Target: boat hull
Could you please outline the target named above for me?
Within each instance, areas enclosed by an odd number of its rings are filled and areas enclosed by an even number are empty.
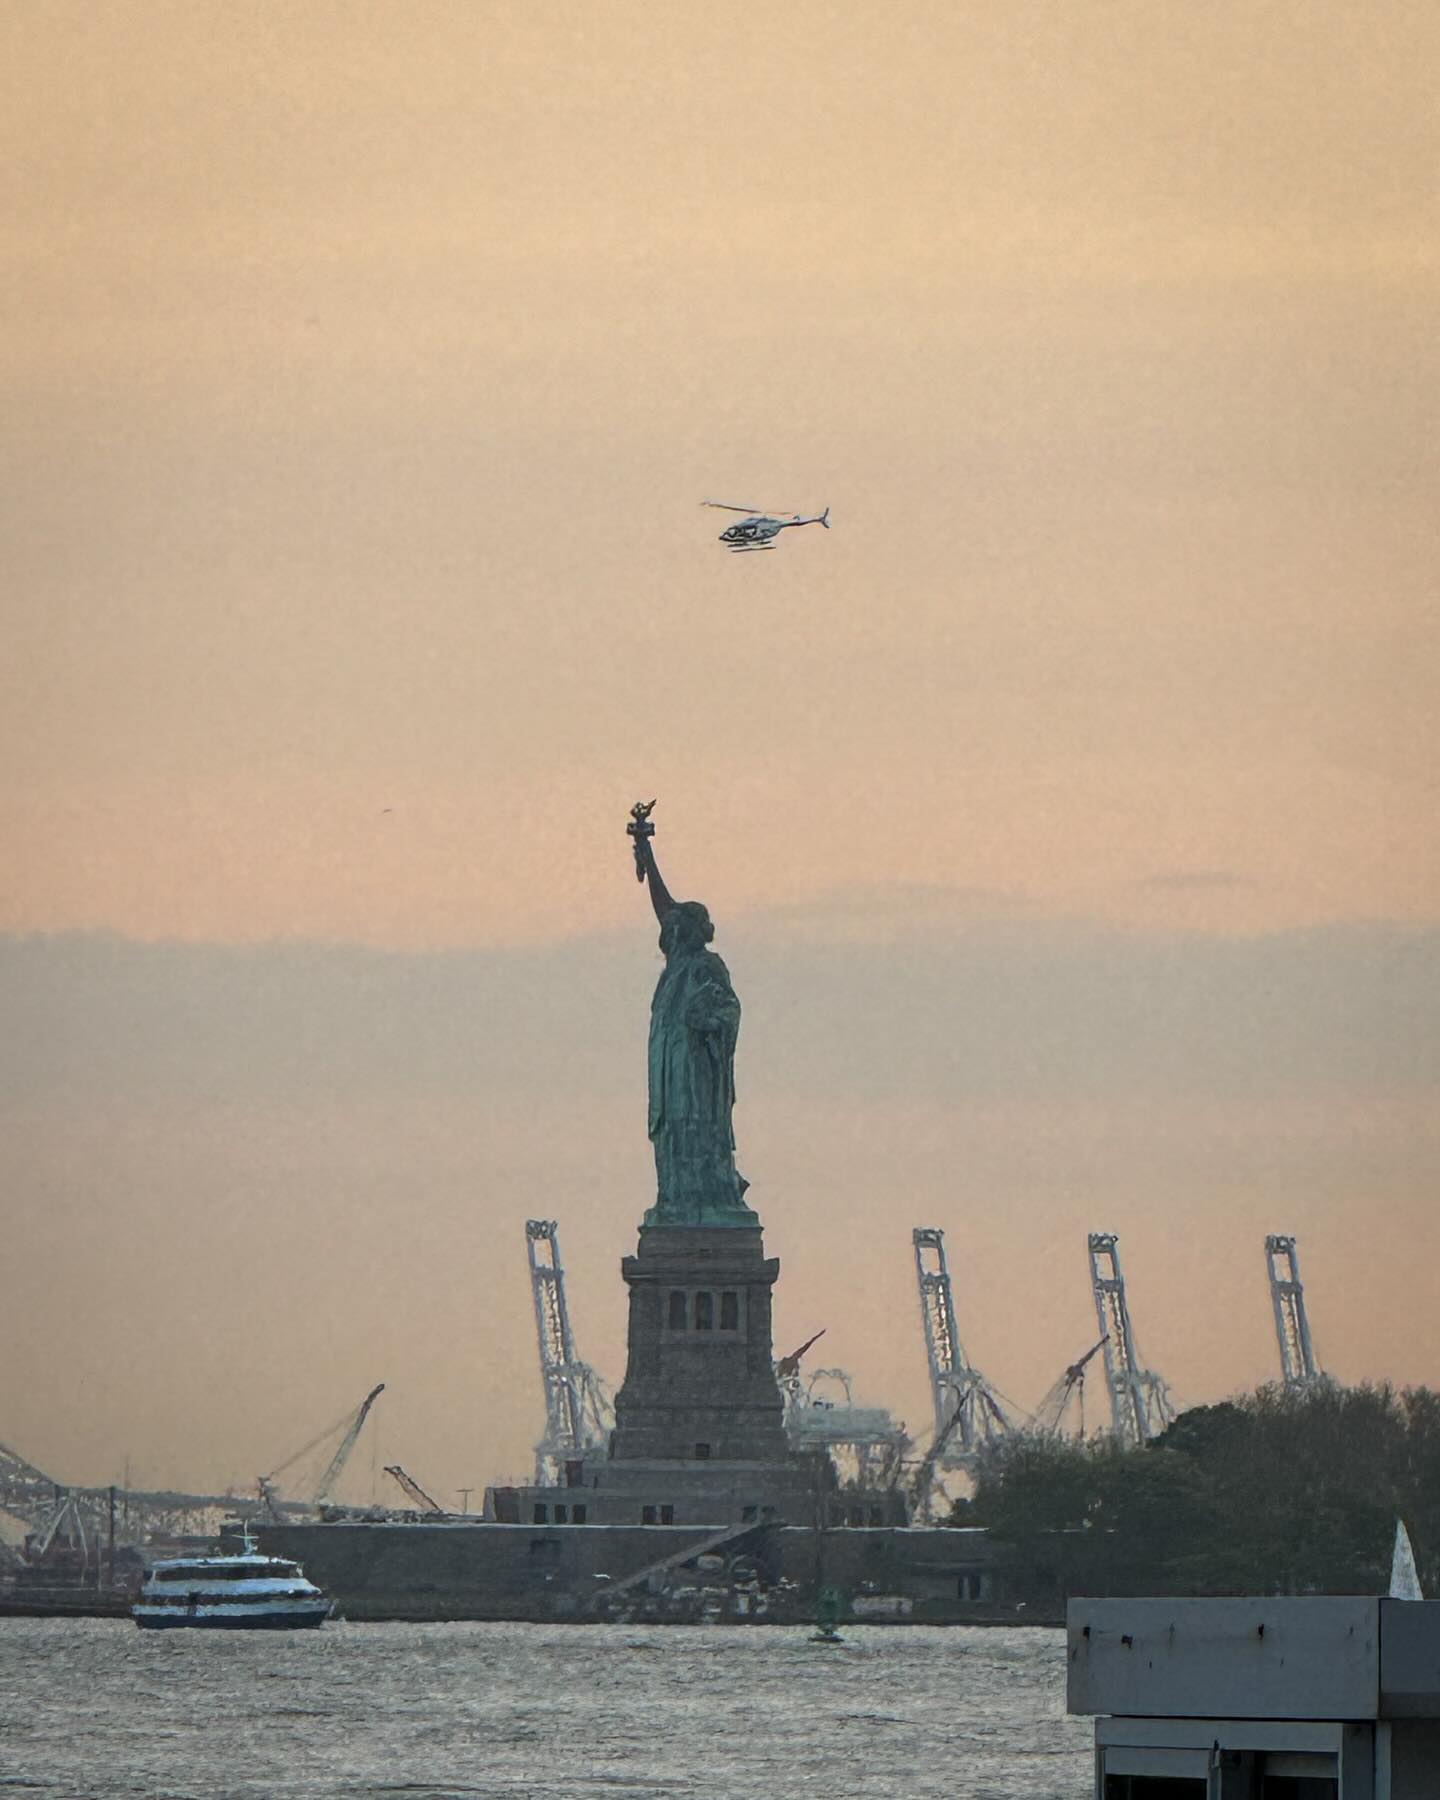
[[[282,1630],[315,1629],[323,1623],[330,1611],[328,1606],[308,1610],[266,1614],[251,1610],[248,1614],[162,1613],[135,1609],[132,1614],[136,1625],[143,1629]]]

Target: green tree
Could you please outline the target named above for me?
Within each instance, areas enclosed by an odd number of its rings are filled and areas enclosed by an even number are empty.
[[[1111,1444],[1023,1438],[995,1446],[978,1470],[968,1516],[1009,1547],[1016,1578],[1038,1598],[1057,1599],[1072,1593],[1373,1593],[1385,1591],[1396,1518],[1407,1520],[1426,1590],[1440,1592],[1440,1396],[1424,1388],[1397,1393],[1387,1383],[1347,1388],[1323,1381],[1301,1395],[1276,1386],[1185,1413],[1143,1450],[1122,1450]]]

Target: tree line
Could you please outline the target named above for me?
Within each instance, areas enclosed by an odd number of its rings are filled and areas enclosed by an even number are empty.
[[[1302,1393],[1268,1385],[1249,1395],[1185,1412],[1142,1449],[1124,1449],[1105,1439],[1081,1443],[1057,1437],[1019,1436],[993,1445],[976,1473],[973,1497],[955,1504],[949,1523],[983,1525],[1007,1547],[1016,1585],[1042,1600],[1062,1600],[1069,1594],[1384,1593],[1388,1583],[1396,1519],[1407,1523],[1426,1595],[1440,1597],[1440,1395],[1424,1387],[1397,1391],[1387,1383],[1346,1388],[1325,1380]]]

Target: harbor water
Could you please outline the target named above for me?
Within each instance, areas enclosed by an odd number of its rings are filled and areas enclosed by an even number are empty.
[[[719,1800],[820,1795],[826,1800],[1088,1800],[1091,1722],[1064,1715],[1064,1635],[1059,1630],[845,1627],[842,1646],[811,1645],[805,1628],[331,1624],[313,1633],[138,1632],[127,1620],[0,1620],[0,1800],[32,1795],[57,1800],[543,1800],[704,1796]]]

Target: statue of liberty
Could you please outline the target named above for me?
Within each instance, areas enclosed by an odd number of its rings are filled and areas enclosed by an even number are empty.
[[[735,1099],[734,1058],[741,1008],[723,960],[707,948],[715,933],[707,908],[697,901],[675,902],[664,885],[651,847],[653,801],[635,805],[627,832],[633,840],[637,879],[646,882],[660,928],[659,944],[666,960],[653,997],[649,1038],[649,1135],[654,1146],[658,1187],[656,1205],[645,1214],[644,1225],[756,1226],[759,1216],[743,1203],[748,1184],[736,1169],[732,1115]]]

